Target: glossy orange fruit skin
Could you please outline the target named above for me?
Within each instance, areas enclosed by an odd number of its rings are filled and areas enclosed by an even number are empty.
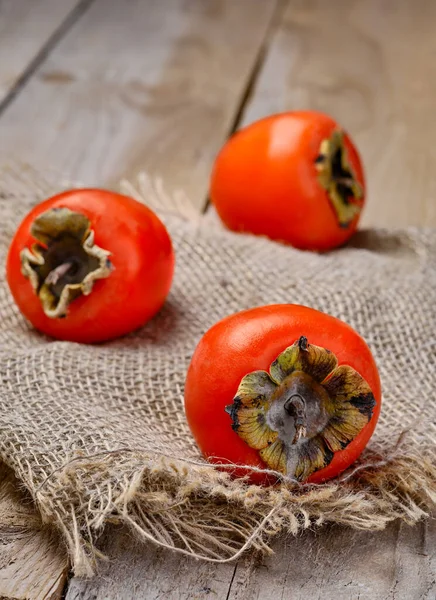
[[[175,259],[171,239],[164,225],[153,211],[131,198],[110,191],[95,189],[79,189],[64,192],[45,201],[33,208],[20,225],[11,243],[7,260],[7,280],[14,299],[23,315],[40,331],[57,339],[88,343],[104,341],[129,333],[144,324],[161,308],[170,289],[173,275]],[[96,281],[90,295],[79,297],[71,302],[66,318],[50,318],[45,315],[40,301],[27,278],[21,272],[20,253],[25,247],[30,248],[36,241],[29,231],[37,216],[54,207],[65,207],[85,215],[91,221],[91,228],[95,234],[95,244],[111,252],[110,259],[114,268],[109,277]]]
[[[335,477],[354,462],[366,446],[375,428],[381,410],[381,387],[378,371],[370,349],[360,335],[348,325],[334,317],[304,306],[287,304],[258,307],[235,314],[223,319],[208,330],[200,341],[193,355],[187,374],[185,389],[185,410],[189,426],[203,455],[212,462],[248,465],[263,469],[267,468],[256,451],[245,443],[232,428],[231,418],[225,411],[225,406],[231,404],[242,378],[254,370],[266,370],[282,351],[304,335],[310,343],[329,349],[336,355],[339,365],[346,364],[357,370],[370,386],[376,401],[372,417],[355,439],[343,450],[336,452],[330,465],[309,476],[308,483],[319,483]],[[250,480],[254,483],[271,483],[271,479],[264,474],[250,473]],[[247,475],[247,470],[236,468],[231,471],[234,477]]]
[[[240,130],[228,140],[217,156],[211,177],[210,192],[211,199],[222,221],[231,230],[266,236],[274,240],[285,242],[301,249],[325,251],[343,244],[350,238],[356,229],[360,215],[356,216],[348,227],[341,227],[326,191],[319,183],[315,163],[322,141],[329,138],[340,127],[330,116],[314,111],[296,111],[271,116],[260,120]],[[358,152],[346,133],[344,139],[348,160],[358,181],[364,191],[365,185],[363,168]],[[365,196],[358,202],[363,208]]]

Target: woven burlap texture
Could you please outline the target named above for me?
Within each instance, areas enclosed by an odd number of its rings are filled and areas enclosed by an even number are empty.
[[[367,529],[380,529],[396,517],[412,523],[430,513],[436,500],[435,440],[436,288],[436,231],[420,230],[360,232],[347,247],[322,255],[300,251],[263,239],[226,232],[208,217],[197,218],[182,195],[168,201],[160,188],[143,177],[135,188],[127,186],[128,193],[138,194],[160,213],[173,238],[177,259],[175,279],[168,301],[158,316],[137,332],[115,342],[92,346],[50,340],[33,330],[20,315],[2,278],[0,289],[1,322],[0,457],[10,466],[31,494],[45,521],[54,523],[64,534],[76,574],[92,575],[99,555],[97,537],[107,522],[124,523],[139,537],[190,555],[214,561],[232,560],[249,547],[267,551],[273,534],[297,531],[329,521]],[[375,356],[383,385],[383,410],[375,433],[361,460],[338,480],[314,487],[286,483],[270,488],[249,485],[203,462],[188,429],[183,410],[183,389],[186,370],[196,345],[203,333],[220,318],[243,309],[268,303],[302,303],[348,321],[366,339]],[[63,186],[50,184],[27,167],[4,167],[0,177],[0,242],[2,263],[17,224],[32,205]]]

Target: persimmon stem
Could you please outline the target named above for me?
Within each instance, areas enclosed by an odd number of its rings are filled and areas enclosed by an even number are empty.
[[[351,187],[353,183],[353,179],[350,177],[335,177],[334,179],[337,184],[341,184],[345,186]]]
[[[73,261],[68,261],[61,264],[51,271],[49,273],[45,279],[44,283],[48,285],[50,284],[55,285],[59,280],[62,277],[73,267]]]
[[[307,431],[306,406],[304,399],[300,394],[294,394],[284,403],[284,408],[288,414],[294,418],[295,434],[291,444],[293,445],[297,443],[302,437],[306,437]]]
[[[298,345],[301,351],[306,351],[308,350],[308,341],[306,337],[305,336],[301,336],[298,341]]]

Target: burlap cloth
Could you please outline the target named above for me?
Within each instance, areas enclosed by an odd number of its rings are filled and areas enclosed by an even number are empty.
[[[359,233],[348,247],[323,255],[303,252],[263,239],[229,233],[206,218],[196,218],[181,196],[167,201],[161,189],[142,178],[139,192],[161,215],[173,237],[178,263],[171,293],[161,313],[139,331],[115,342],[92,346],[50,340],[31,329],[14,306],[2,274],[0,288],[1,387],[0,392],[0,455],[30,492],[45,521],[54,523],[64,534],[76,573],[90,575],[95,567],[99,533],[107,522],[125,523],[139,537],[194,556],[216,561],[230,560],[249,547],[267,550],[270,537],[280,532],[296,532],[322,522],[335,522],[369,530],[379,529],[398,517],[412,524],[433,510],[436,498],[436,391],[436,232],[431,230],[377,231]],[[203,461],[191,437],[183,412],[183,388],[186,369],[196,344],[207,329],[224,316],[248,307],[276,303],[300,303],[325,311],[350,323],[368,341],[380,369],[384,402],[378,427],[361,460],[338,480],[317,487],[286,484],[267,489],[234,480]],[[2,262],[18,222],[34,203],[62,187],[45,182],[30,169],[4,168],[0,177],[0,241]]]

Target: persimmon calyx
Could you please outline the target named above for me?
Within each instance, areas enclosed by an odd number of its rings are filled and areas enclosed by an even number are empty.
[[[347,228],[362,209],[361,201],[363,194],[363,189],[356,176],[349,162],[346,148],[344,142],[344,133],[340,130],[334,130],[330,138],[322,141],[318,155],[315,161],[315,166],[318,172],[318,180],[320,184],[326,191],[341,228]]]
[[[335,355],[328,350],[308,343],[306,337],[302,337],[291,346],[284,350],[271,365],[269,371],[255,371],[244,376],[240,383],[232,404],[225,408],[231,417],[233,430],[251,447],[258,450],[260,456],[267,466],[293,480],[304,481],[313,473],[329,465],[336,451],[343,449],[356,437],[371,418],[376,402],[369,385],[359,373],[347,364],[339,366]]]
[[[70,303],[81,295],[90,295],[96,280],[108,277],[114,269],[109,258],[110,252],[94,244],[94,233],[89,219],[84,215],[63,207],[50,209],[36,218],[31,227],[31,235],[38,241],[29,248],[24,248],[20,253],[22,274],[29,280],[42,305],[45,314],[51,318],[61,318],[66,316]]]

